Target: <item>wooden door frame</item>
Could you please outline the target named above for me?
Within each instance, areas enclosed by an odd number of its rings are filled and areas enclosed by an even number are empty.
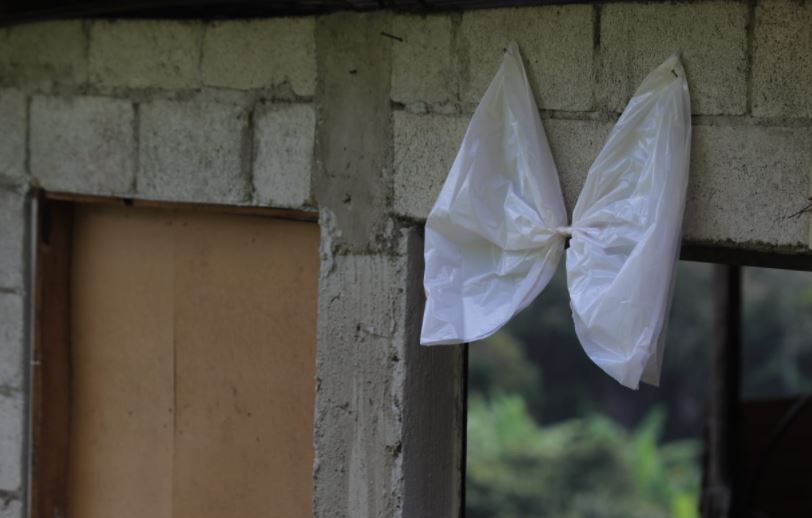
[[[65,518],[68,512],[68,470],[70,462],[71,386],[71,286],[70,280],[73,234],[73,216],[75,206],[95,204],[142,208],[213,212],[312,222],[318,221],[318,213],[274,208],[232,206],[209,204],[168,202],[40,191],[34,192],[35,227],[33,231],[34,274],[33,283],[33,349],[31,353],[30,482],[30,517],[35,518]]]

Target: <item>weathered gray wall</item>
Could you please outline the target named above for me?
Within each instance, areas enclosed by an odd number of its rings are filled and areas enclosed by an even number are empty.
[[[588,169],[620,111],[646,73],[675,51],[681,51],[691,87],[694,130],[690,184],[684,231],[686,241],[774,249],[803,251],[809,248],[809,219],[806,215],[792,216],[809,204],[809,177],[812,161],[812,3],[790,0],[757,2],[623,3],[482,11],[433,18],[397,17],[392,31],[406,40],[394,45],[393,78],[395,165],[395,213],[420,220],[427,214],[447,172],[478,97],[484,92],[506,42],[514,38],[521,47],[559,170],[568,207],[572,209]]]
[[[455,516],[459,503],[461,349],[417,347],[422,301],[422,223],[444,178],[472,112],[498,64],[503,47],[513,38],[521,46],[560,173],[568,206],[572,208],[588,168],[622,107],[646,72],[674,51],[682,51],[692,91],[694,130],[691,182],[685,222],[685,241],[795,253],[809,250],[809,174],[812,169],[812,3],[786,0],[590,4],[466,12],[425,17],[384,13],[265,20],[213,22],[72,20],[24,25],[0,30],[0,518],[18,518],[25,513],[28,319],[28,194],[34,185],[58,191],[169,200],[283,207],[319,211],[322,233],[314,477],[314,514],[320,517]]]

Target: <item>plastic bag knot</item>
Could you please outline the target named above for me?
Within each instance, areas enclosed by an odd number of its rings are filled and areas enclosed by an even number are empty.
[[[571,237],[573,232],[573,230],[571,226],[558,226],[560,227],[555,227],[554,232],[555,234],[560,235],[564,237]]]

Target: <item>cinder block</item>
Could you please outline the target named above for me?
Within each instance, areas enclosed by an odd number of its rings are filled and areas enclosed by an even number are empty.
[[[427,114],[414,114],[400,111],[394,113],[394,209],[397,214],[418,219],[425,219],[428,215],[453,163],[469,122],[468,117]]]
[[[239,89],[265,88],[288,83],[296,95],[311,96],[315,93],[316,71],[314,17],[295,18],[278,18],[261,20],[216,22],[206,27],[203,46],[202,71],[204,84]]]
[[[246,153],[247,125],[248,117],[244,109],[231,105],[212,103],[156,101],[142,106],[140,113],[139,163],[138,192],[146,197],[168,200],[225,203],[235,203],[247,201],[248,193],[248,168],[243,166],[243,157]]]
[[[395,211],[400,215],[421,219],[426,218],[446,178],[464,136],[469,121],[467,117],[413,114],[404,112],[395,112],[394,127],[395,153]],[[601,149],[613,124],[588,120],[550,119],[543,122],[559,173],[562,188],[569,211],[573,208],[590,166]]]
[[[456,78],[453,70],[451,45],[452,35],[452,25],[450,15],[426,16],[399,15],[394,18],[392,33],[403,40],[392,42],[392,71],[391,96],[394,101],[405,103],[440,103],[452,100],[456,97]]]
[[[558,171],[565,202],[569,215],[571,215],[590,167],[601,150],[606,139],[614,124],[609,123],[585,120],[548,119],[543,121],[543,123]]]
[[[517,41],[523,56],[526,69],[540,108],[579,111],[590,110],[593,104],[592,85],[593,59],[593,8],[589,5],[569,5],[526,8],[470,11],[464,13],[460,30],[461,93],[463,101],[478,102],[498,69],[503,50],[513,40]]]
[[[752,82],[752,107],[754,115],[766,117],[812,117],[812,4],[808,2],[799,2],[791,0],[777,0],[766,2],[758,2],[756,9],[755,36],[753,59]]]
[[[0,178],[6,178],[18,180],[25,177],[26,115],[26,96],[17,90],[9,89],[0,91],[0,136]]]
[[[0,500],[0,518],[24,518],[22,504],[19,500],[8,500],[5,504]]]
[[[21,484],[22,459],[24,411],[23,399],[21,393],[16,392],[8,395],[0,394],[0,491],[17,491]]]
[[[600,66],[596,93],[604,108],[614,111],[621,111],[646,75],[674,52],[681,52],[691,91],[693,114],[740,114],[746,111],[747,78],[746,73],[747,6],[745,2],[723,1],[709,2],[653,3],[607,3],[601,7],[600,26]]]
[[[85,83],[87,76],[87,41],[82,21],[76,20],[29,23],[0,29],[0,82],[7,84],[22,84],[49,87],[55,84],[74,84]]]
[[[24,344],[24,306],[22,296],[11,293],[0,293],[0,386],[11,387],[18,389],[22,387],[22,363]]]
[[[105,87],[131,87],[136,88],[151,87],[167,89],[192,88],[199,84],[200,43],[203,31],[203,24],[173,21],[141,20],[133,21],[117,20],[113,21],[96,21],[92,23],[90,31],[89,73],[91,82]]]
[[[315,114],[313,106],[308,104],[269,106],[255,114],[255,144],[256,156],[254,164],[253,177],[255,191],[258,201],[262,204],[280,207],[300,207],[308,203],[311,197],[310,181],[311,177],[315,134]]]
[[[23,288],[24,280],[23,268],[25,223],[26,219],[24,199],[22,195],[16,192],[0,189],[0,288],[19,290]]]
[[[809,214],[800,212],[808,205],[808,176],[812,161],[812,130],[806,128],[694,126],[693,131],[691,173],[684,225],[684,238],[689,241],[728,241],[740,244],[762,244],[778,246],[807,246],[809,223]]]
[[[60,98],[37,96],[32,99],[31,112],[31,155],[30,160],[32,176],[44,187],[51,190],[102,194],[110,193],[117,194],[132,192],[135,169],[134,109],[129,101],[97,97]]]

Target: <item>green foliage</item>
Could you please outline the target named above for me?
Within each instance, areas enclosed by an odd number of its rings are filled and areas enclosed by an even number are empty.
[[[506,392],[520,395],[529,406],[534,407],[538,404],[541,386],[540,381],[540,370],[528,359],[521,344],[510,333],[497,333],[483,342],[471,344],[468,372],[469,378],[469,393],[481,395],[485,397],[492,393]]]
[[[659,446],[658,441],[664,420],[662,412],[652,413],[637,430],[628,433],[611,420],[599,415],[565,421],[540,428],[528,413],[521,396],[500,394],[493,395],[489,401],[479,396],[472,397],[469,402],[468,436],[467,503],[466,516],[470,518],[521,518],[544,517],[573,518],[692,518],[696,517],[696,495],[698,478],[695,465],[696,447],[692,442],[682,442]]]
[[[679,263],[667,337],[661,389],[642,386],[639,391],[629,391],[613,381],[587,359],[574,333],[563,268],[532,306],[516,316],[506,328],[483,343],[471,345],[469,363],[469,390],[467,518],[696,518],[699,481],[698,453],[713,336],[711,267],[705,263]],[[747,268],[744,276],[743,355],[743,391],[745,397],[773,397],[812,391],[812,318],[812,273]]]
[[[696,440],[673,441],[662,445],[661,440],[666,415],[663,409],[658,407],[652,410],[646,418],[626,437],[624,453],[626,463],[630,470],[638,493],[655,502],[661,507],[668,510],[668,515],[674,518],[691,518],[697,516],[697,498],[699,486],[698,448],[700,443]]]

